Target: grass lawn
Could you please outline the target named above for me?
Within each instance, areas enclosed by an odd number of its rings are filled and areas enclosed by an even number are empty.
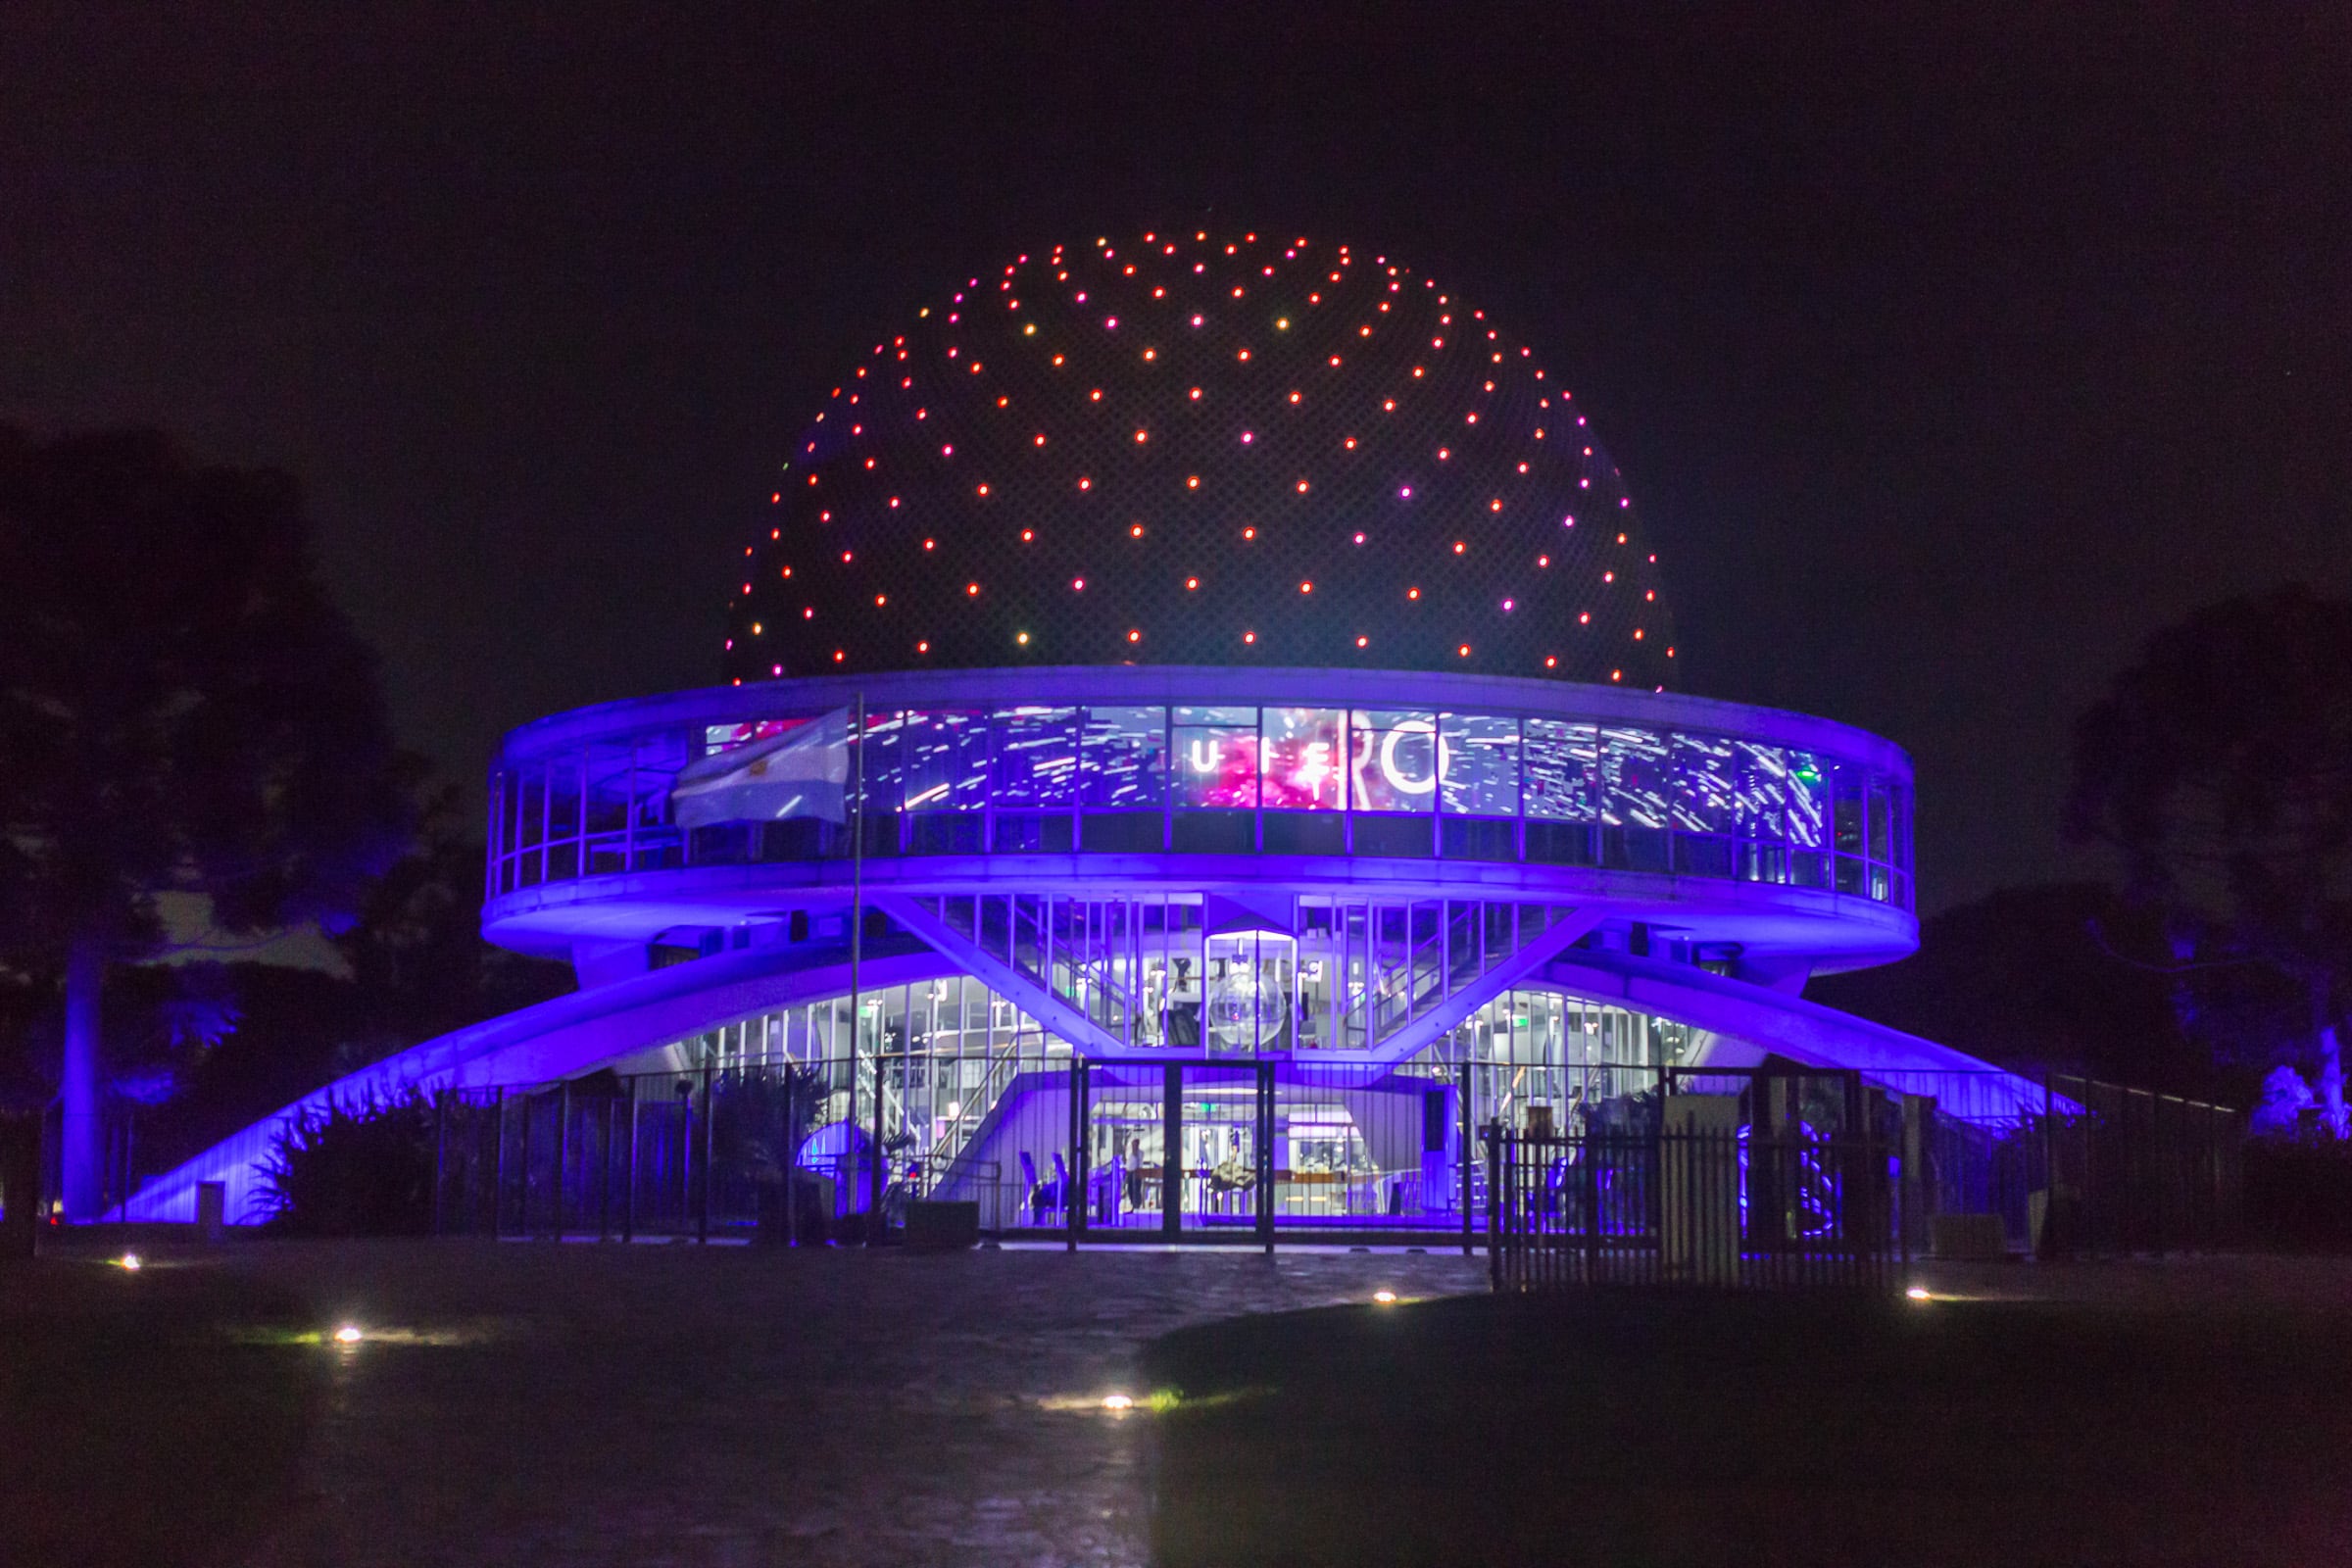
[[[1186,1328],[1152,1344],[1145,1365],[1163,1396],[1152,1546],[1162,1568],[1272,1564],[1865,1564],[2352,1563],[2352,1383],[2345,1333],[2352,1309],[2163,1313],[2073,1304],[1973,1300],[1867,1303],[1618,1293],[1542,1300],[1467,1298],[1290,1313]]]
[[[219,1267],[155,1263],[133,1274],[111,1264],[70,1257],[0,1263],[0,1560],[27,1565],[190,1565],[230,1562],[296,1494],[298,1459],[330,1375],[331,1354],[317,1343],[318,1324],[291,1298]]]

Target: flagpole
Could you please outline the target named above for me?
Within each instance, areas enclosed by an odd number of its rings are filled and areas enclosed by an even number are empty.
[[[853,762],[853,898],[851,914],[850,992],[852,1014],[853,1079],[863,1031],[860,978],[862,939],[863,770],[862,743],[865,726],[865,706],[862,690],[856,695],[851,742]],[[871,1054],[873,1078],[872,1137],[868,1156],[868,1204],[865,1237],[868,1247],[879,1244],[883,1224],[882,1203],[885,1184],[883,1163],[884,1071],[878,1042]]]

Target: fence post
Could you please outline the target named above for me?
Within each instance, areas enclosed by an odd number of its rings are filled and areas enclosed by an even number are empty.
[[[628,1080],[628,1135],[622,1228],[622,1240],[625,1245],[633,1241],[639,1174],[639,1075],[631,1075]]]
[[[1459,1113],[1461,1148],[1457,1167],[1460,1173],[1461,1202],[1461,1250],[1465,1257],[1473,1255],[1473,1173],[1476,1144],[1472,1085],[1473,1066],[1467,1037],[1456,1031],[1457,1047],[1460,1053],[1458,1075]],[[1491,1183],[1488,1190],[1490,1218],[1495,1201],[1495,1191]]]
[[[1255,1222],[1265,1255],[1270,1258],[1275,1250],[1274,1176],[1276,1165],[1273,1149],[1276,1125],[1276,1079],[1274,1062],[1264,1061],[1257,1066],[1255,1189],[1257,1198]]]
[[[443,1197],[446,1157],[447,1090],[434,1093],[434,1161],[430,1215],[430,1233],[438,1238],[443,1232]]]
[[[699,1189],[696,1195],[696,1223],[698,1244],[707,1245],[709,1237],[711,1161],[712,1157],[711,1111],[712,1068],[706,1064],[702,1073],[700,1121],[701,1149]],[[877,1070],[876,1089],[878,1100],[880,1091],[880,1078]],[[690,1137],[688,1157],[692,1157],[693,1143]],[[690,1101],[689,1115],[695,1114]]]
[[[553,1240],[560,1244],[564,1235],[567,1188],[569,1141],[569,1079],[560,1082],[558,1091],[554,1168],[555,1181]]]
[[[782,1152],[786,1245],[795,1248],[799,1246],[798,1215],[798,1076],[787,1054],[782,1069],[785,1089],[783,1110],[783,1123],[777,1145]]]
[[[1501,1234],[1499,1217],[1500,1207],[1496,1201],[1496,1195],[1501,1191],[1504,1163],[1502,1141],[1498,1133],[1489,1141],[1486,1154],[1488,1169],[1488,1224],[1491,1289],[1499,1295],[1503,1287],[1503,1265],[1502,1254],[1504,1238]]]
[[[2035,1239],[2037,1254],[2044,1260],[2056,1258],[2056,1232],[2060,1214],[2052,1077],[2051,1068],[2045,1063],[2042,1069],[2043,1102],[2042,1138],[2044,1206],[2041,1236]]]
[[[495,1089],[491,1181],[488,1185],[490,1216],[490,1235],[494,1241],[503,1236],[503,1199],[505,1160],[506,1089],[503,1085]]]
[[[1183,1065],[1172,1061],[1163,1071],[1162,1142],[1162,1234],[1165,1239],[1175,1240],[1181,1232],[1184,1184],[1182,1108]]]
[[[1600,1190],[1596,1146],[1609,1141],[1609,1134],[1588,1132],[1583,1148],[1584,1216],[1584,1283],[1589,1286],[1598,1283],[1600,1264]]]

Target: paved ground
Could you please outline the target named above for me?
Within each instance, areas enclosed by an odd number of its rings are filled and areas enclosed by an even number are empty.
[[[182,1266],[233,1270],[308,1303],[320,1328],[354,1321],[368,1337],[349,1351],[311,1348],[324,1369],[320,1416],[303,1459],[302,1503],[252,1561],[264,1568],[291,1565],[768,1564],[1108,1564],[1146,1561],[1153,1418],[1104,1412],[1106,1393],[1146,1394],[1133,1369],[1143,1342],[1190,1322],[1401,1294],[1425,1296],[1484,1290],[1485,1261],[1448,1254],[1166,1251],[1020,1250],[945,1255],[650,1246],[389,1242],[239,1244]],[[2352,1302],[2352,1265],[2336,1260],[2224,1258],[2151,1264],[1938,1266],[1914,1276],[1937,1294],[2055,1298],[2114,1309],[2203,1312],[2224,1306],[2340,1309]]]
[[[1377,1288],[1426,1295],[1484,1289],[1484,1265],[1456,1255],[1141,1252],[985,1251],[926,1258],[898,1252],[443,1243],[270,1245],[232,1249],[233,1263],[295,1289],[327,1318],[362,1323],[371,1338],[335,1359],[325,1415],[308,1465],[312,1503],[256,1561],[267,1564],[1119,1564],[1145,1561],[1150,1417],[1104,1413],[1105,1394],[1134,1392],[1132,1355],[1147,1338],[1195,1320],[1365,1298]]]

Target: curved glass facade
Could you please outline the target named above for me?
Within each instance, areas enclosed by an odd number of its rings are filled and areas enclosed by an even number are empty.
[[[552,881],[696,866],[848,858],[860,820],[868,858],[981,854],[1115,854],[1348,856],[1535,862],[1828,889],[1910,908],[1910,788],[1904,775],[1817,750],[1694,730],[1498,711],[1298,706],[1173,705],[874,707],[858,728],[846,710],[746,722],[621,728],[502,767],[491,780],[489,893],[493,898]]]

